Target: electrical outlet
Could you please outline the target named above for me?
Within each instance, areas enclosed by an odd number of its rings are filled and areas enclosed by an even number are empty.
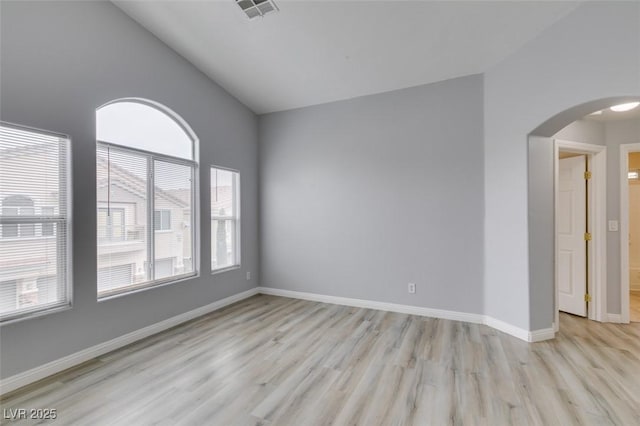
[[[416,287],[415,283],[408,283],[408,293],[413,294],[417,293],[416,292]]]
[[[251,273],[252,272],[248,271],[246,273],[246,280],[251,280]]]

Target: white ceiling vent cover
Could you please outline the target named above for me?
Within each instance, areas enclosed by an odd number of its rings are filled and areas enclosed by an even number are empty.
[[[274,0],[235,0],[238,6],[239,6],[249,19],[253,19],[257,17],[261,17],[265,15],[279,10],[273,1]]]

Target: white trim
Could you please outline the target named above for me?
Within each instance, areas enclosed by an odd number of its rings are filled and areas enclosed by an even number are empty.
[[[414,306],[359,299],[333,296],[287,290],[265,287],[258,287],[260,293],[270,295],[313,301],[334,304],[363,308],[394,312],[413,315],[445,319],[479,324],[483,324],[483,315]]]
[[[518,338],[525,341],[530,341],[529,336],[530,332],[500,320],[490,317],[486,317],[484,321],[485,324],[490,327]]]
[[[588,256],[589,269],[588,292],[592,297],[593,303],[588,304],[588,319],[604,322],[607,320],[606,299],[607,291],[606,268],[606,244],[607,240],[606,207],[606,146],[590,144],[554,139],[554,205],[558,205],[558,186],[559,150],[587,155],[589,159],[589,168],[592,173],[592,178],[589,182],[588,196],[589,210],[588,227],[591,231],[592,239]],[[557,263],[554,256],[555,305],[554,310],[554,323],[559,324],[558,296],[557,275],[558,277]],[[558,253],[557,231],[556,227],[557,221],[555,207],[554,208],[554,253]]]
[[[528,339],[527,341],[532,343],[537,342],[549,340],[555,338],[556,331],[552,327],[550,328],[542,329],[530,331],[528,333]]]
[[[615,314],[609,313],[608,316],[608,322],[613,323],[624,323],[622,320],[622,315],[620,314]]]
[[[483,324],[528,342],[535,342],[552,339],[556,336],[553,328],[529,331],[485,315],[421,307],[359,299],[324,295],[265,287],[258,287],[259,293],[264,294],[284,297],[363,308],[380,310],[436,318],[466,322],[470,323]]]
[[[257,294],[259,289],[254,288],[247,291],[242,292],[162,321],[99,344],[37,367],[4,379],[0,383],[0,395],[7,393],[97,357],[132,343],[190,320],[196,318]]]
[[[620,144],[620,225],[619,229],[620,237],[620,268],[621,308],[620,321],[615,322],[629,323],[630,319],[629,308],[629,293],[630,289],[629,276],[629,202],[628,198],[629,194],[628,171],[628,154],[632,152],[640,152],[640,143]]]

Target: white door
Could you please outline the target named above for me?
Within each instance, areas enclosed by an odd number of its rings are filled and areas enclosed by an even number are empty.
[[[558,238],[557,271],[557,281],[559,300],[559,310],[581,316],[586,316],[586,303],[584,299],[587,287],[586,278],[586,244],[583,236],[586,231],[586,188],[584,176],[586,161],[584,154],[576,157],[567,158],[559,160],[558,189],[558,202],[556,214]]]

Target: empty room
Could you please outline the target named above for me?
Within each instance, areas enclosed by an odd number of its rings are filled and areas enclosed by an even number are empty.
[[[640,425],[640,194],[640,1],[323,1],[301,0],[0,1],[0,424],[126,425]]]

